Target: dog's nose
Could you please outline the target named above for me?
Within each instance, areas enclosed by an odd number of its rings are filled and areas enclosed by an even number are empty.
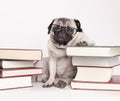
[[[64,38],[68,35],[64,32],[66,31],[62,31],[58,33],[58,36]]]

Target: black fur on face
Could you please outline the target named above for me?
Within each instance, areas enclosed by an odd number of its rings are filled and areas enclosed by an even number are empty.
[[[72,35],[69,35],[69,34],[64,31],[66,30],[60,30],[62,31],[54,32],[53,40],[54,38],[55,42],[59,44],[60,45],[65,45],[72,39]]]

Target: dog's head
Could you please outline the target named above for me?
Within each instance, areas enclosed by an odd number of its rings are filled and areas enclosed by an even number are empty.
[[[60,45],[66,45],[71,39],[72,41],[73,36],[78,32],[82,32],[80,21],[75,19],[61,18],[57,18],[55,19],[54,19],[48,27],[48,34],[50,34],[53,41],[54,42]]]

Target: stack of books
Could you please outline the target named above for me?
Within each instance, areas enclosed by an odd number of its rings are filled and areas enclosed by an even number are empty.
[[[42,52],[41,50],[33,49],[0,49],[0,90],[12,89],[19,88],[31,87],[32,85],[32,76],[37,75],[41,75],[42,73],[42,68],[38,68],[34,67],[34,61],[39,60],[43,59],[42,58]]]
[[[68,47],[66,51],[66,52],[68,56],[72,56],[72,64],[77,67],[77,73],[75,78],[71,81],[71,85],[72,89],[79,89],[96,90],[112,90],[112,91],[116,90],[120,91],[120,75],[113,75],[113,68],[120,65],[120,61],[119,57],[120,53],[120,47],[118,46],[94,46],[90,47]]]

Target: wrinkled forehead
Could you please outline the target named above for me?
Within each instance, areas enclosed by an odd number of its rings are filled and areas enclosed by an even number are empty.
[[[74,20],[73,19],[63,18],[59,18],[55,19],[55,20],[53,24],[61,25],[62,26],[67,27],[68,26],[77,28],[76,27],[76,25]]]

